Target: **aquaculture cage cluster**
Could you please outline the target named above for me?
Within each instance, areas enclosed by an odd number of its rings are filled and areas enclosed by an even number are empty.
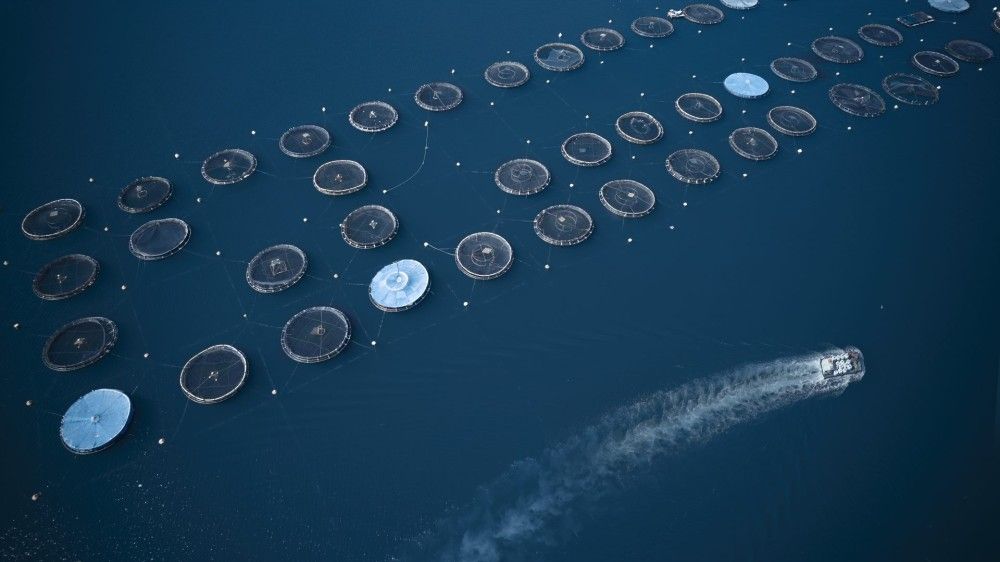
[[[962,63],[983,64],[994,57],[993,48],[980,42],[957,37],[940,48],[921,49],[910,56],[911,72],[892,72],[882,79],[881,88],[891,99],[914,107],[937,103],[942,90],[928,79],[958,75]],[[857,28],[857,40],[829,34],[811,41],[806,57],[780,56],[770,62],[770,71],[780,80],[802,85],[820,78],[820,67],[862,63],[866,48],[876,52],[904,45],[904,34],[890,24],[870,22]],[[59,432],[66,449],[81,454],[102,450],[122,435],[132,416],[132,401],[119,390],[99,388],[81,396],[65,411]],[[313,306],[294,314],[281,328],[280,345],[287,357],[300,364],[331,360],[350,345],[353,325],[345,312],[331,306]],[[215,344],[189,357],[179,372],[179,385],[186,398],[199,404],[217,404],[235,395],[246,383],[250,367],[246,355],[231,344]],[[91,316],[70,321],[54,330],[42,346],[42,362],[48,369],[63,372],[86,368],[110,354],[118,339],[118,326],[107,317]],[[401,258],[377,270],[366,285],[371,306],[386,313],[411,310],[430,294],[430,271],[418,260]],[[567,72],[580,69],[586,62],[585,49],[602,63],[607,57],[628,56],[626,35],[614,28],[601,26],[583,30],[576,45],[562,41],[543,44],[527,55],[544,71]],[[280,243],[263,248],[245,262],[247,290],[266,295],[287,291],[307,278],[307,253],[292,243]],[[475,282],[502,278],[514,265],[514,250],[507,237],[485,230],[463,235],[451,252],[457,271]],[[102,275],[99,261],[85,254],[67,253],[43,263],[32,278],[32,292],[44,301],[68,300],[92,287]],[[587,240],[594,231],[594,219],[582,205],[556,204],[543,207],[529,222],[541,244],[572,247]],[[387,206],[366,203],[349,212],[338,225],[344,242],[354,249],[373,250],[389,244],[399,232],[399,219]],[[129,251],[140,261],[161,260],[184,250],[193,229],[183,219],[159,217],[144,221],[127,237]],[[28,211],[21,222],[23,235],[34,242],[63,237],[84,225],[85,210],[77,199],[58,198]],[[658,39],[673,36],[676,26],[722,24],[727,13],[711,3],[692,3],[682,8],[634,18],[628,28],[637,38]],[[539,194],[554,181],[549,168],[533,153],[508,155],[493,173],[494,184],[505,194],[524,197]],[[652,214],[657,197],[652,188],[633,178],[605,180],[595,197],[615,219],[634,219]],[[176,189],[169,178],[152,175],[133,179],[117,192],[117,208],[132,215],[152,214],[170,202]],[[201,176],[213,189],[250,180],[258,168],[258,157],[243,148],[228,148],[209,155],[200,165]],[[368,170],[358,161],[340,158],[319,163],[311,177],[313,188],[324,196],[348,196],[369,185]],[[718,158],[702,148],[684,147],[665,156],[666,174],[685,185],[707,185],[722,176]],[[585,168],[603,165],[613,157],[614,146],[601,129],[572,134],[559,145],[560,153],[569,164]],[[287,128],[277,140],[277,148],[288,158],[310,159],[332,150],[333,141],[327,126],[304,124]],[[666,132],[657,110],[647,107],[623,112],[612,123],[618,138],[631,145],[654,145]],[[849,115],[874,118],[887,110],[884,98],[866,85],[835,82],[827,91],[832,104]],[[816,117],[805,107],[778,104],[765,112],[767,126],[791,143],[818,130]],[[740,70],[711,79],[714,94],[725,89],[741,111],[771,91],[767,77]],[[748,122],[728,135],[729,146],[740,157],[755,161],[776,157],[780,145],[771,132]],[[401,115],[387,100],[361,102],[347,112],[348,125],[363,133],[383,133],[395,127]],[[417,108],[431,112],[449,112],[468,102],[460,84],[433,80],[416,87],[412,99]],[[702,125],[723,119],[723,104],[708,92],[686,92],[672,103],[680,118]],[[514,55],[487,65],[481,75],[488,85],[500,89],[522,88],[532,80],[532,70]],[[950,14],[969,9],[966,0],[929,0],[930,6]],[[726,9],[747,10],[758,6],[758,0],[718,0]],[[908,26],[934,21],[932,16],[919,14],[898,20]],[[629,155],[646,148],[624,145]],[[1000,16],[989,25],[1000,33]]]

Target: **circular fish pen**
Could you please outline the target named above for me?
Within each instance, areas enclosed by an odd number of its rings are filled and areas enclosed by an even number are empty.
[[[132,405],[128,396],[119,390],[102,388],[93,390],[77,399],[66,411],[62,417],[59,430],[61,441],[68,450],[77,454],[88,454],[98,452],[110,446],[123,434],[131,419],[132,413]]]
[[[724,79],[724,86],[729,93],[737,97],[745,99],[755,99],[765,96],[769,90],[769,85],[765,79],[755,74],[739,72],[731,74]]]
[[[437,112],[450,110],[456,108],[463,100],[463,92],[459,87],[453,84],[444,82],[434,82],[420,86],[414,94],[414,99],[416,104],[423,109]]]
[[[896,29],[887,25],[873,23],[861,26],[858,30],[858,35],[865,41],[873,45],[886,47],[900,45],[904,39],[903,35]]]
[[[720,0],[723,6],[733,9],[740,10],[746,10],[754,8],[758,5],[758,0]]]
[[[246,272],[246,280],[252,289],[260,293],[273,293],[282,291],[296,284],[305,274],[309,262],[304,252],[296,246],[288,244],[280,244],[266,248],[255,255],[248,264]]]
[[[948,77],[957,74],[960,68],[959,63],[947,55],[933,51],[921,51],[914,54],[911,60],[914,66],[918,69],[928,74],[943,77]]]
[[[430,280],[428,271],[420,262],[410,259],[404,259],[392,263],[384,267],[377,272],[370,283],[369,290],[370,299],[375,307],[385,312],[399,312],[407,310],[415,306],[423,300],[429,290]]]
[[[620,179],[607,182],[599,190],[599,198],[603,206],[614,215],[625,218],[636,218],[646,216],[653,210],[655,203],[655,195],[653,191],[642,183],[628,179]]]
[[[884,101],[877,93],[865,86],[854,84],[842,83],[834,86],[830,89],[828,94],[831,101],[836,107],[849,114],[862,117],[876,117],[885,112],[886,108]]]
[[[807,61],[799,58],[789,57],[782,57],[771,61],[770,66],[773,73],[777,76],[788,81],[802,83],[812,81],[818,77],[818,72],[814,65]]]
[[[22,231],[27,238],[39,241],[53,239],[65,235],[81,225],[84,215],[84,207],[75,199],[58,199],[35,208],[26,215],[22,221],[21,226]]]
[[[306,158],[318,155],[325,151],[331,143],[330,133],[324,128],[317,125],[301,125],[289,129],[283,133],[279,139],[279,148],[286,155],[295,158]]]
[[[767,120],[771,127],[783,134],[791,136],[805,136],[814,132],[817,127],[817,121],[809,112],[801,108],[790,106],[778,106],[770,110],[767,115]]]
[[[750,160],[759,161],[770,159],[777,153],[778,143],[772,135],[763,129],[755,127],[743,127],[735,130],[729,135],[729,143],[732,149],[739,155]]]
[[[928,4],[932,7],[940,11],[948,13],[958,13],[963,12],[969,9],[970,5],[966,0],[928,0]]]
[[[509,270],[513,262],[513,250],[508,241],[500,235],[490,232],[477,232],[464,237],[459,243],[455,251],[455,259],[458,269],[468,277],[478,280],[490,280],[498,278]]]
[[[682,9],[683,17],[691,22],[702,25],[712,25],[721,23],[725,18],[724,12],[713,5],[699,3],[686,6]]]
[[[327,195],[338,196],[357,192],[367,185],[367,173],[365,169],[360,163],[350,160],[335,160],[321,164],[313,174],[313,185],[317,191]]]
[[[864,52],[860,45],[849,39],[838,36],[824,36],[813,41],[811,47],[814,53],[821,58],[827,61],[840,64],[851,64],[860,62],[864,56]]]
[[[559,72],[570,71],[580,67],[584,62],[585,58],[583,53],[579,48],[574,45],[565,43],[551,43],[540,46],[534,53],[534,59],[538,65],[547,70]]]
[[[675,100],[675,108],[681,116],[691,121],[702,123],[712,122],[720,119],[723,113],[723,108],[720,102],[715,98],[707,94],[699,93],[685,93]]]
[[[215,404],[233,396],[244,385],[248,372],[248,364],[244,354],[231,345],[219,344],[205,349],[190,358],[181,369],[179,380],[182,391],[191,401],[201,404]]]
[[[349,122],[357,130],[370,133],[381,132],[385,131],[395,125],[398,120],[398,113],[395,108],[386,102],[378,101],[368,101],[357,105],[349,112]]]
[[[549,170],[544,165],[537,161],[529,159],[516,159],[504,163],[496,171],[494,177],[496,185],[503,191],[509,194],[521,196],[531,195],[540,192],[549,184],[551,177]]]
[[[115,322],[103,317],[85,317],[59,327],[47,340],[43,347],[42,358],[46,367],[57,372],[66,372],[76,370],[93,364],[108,354],[117,341],[118,331]]]
[[[891,97],[901,102],[911,105],[922,106],[931,105],[937,102],[939,98],[939,91],[935,86],[925,79],[919,76],[903,73],[894,73],[885,77],[882,82],[883,90]]]
[[[513,61],[500,61],[492,64],[485,70],[484,75],[485,80],[490,84],[499,88],[513,88],[518,87],[526,83],[530,78],[530,71],[527,66],[521,63]]]
[[[248,178],[255,171],[257,164],[257,158],[251,153],[242,149],[226,149],[215,153],[204,160],[201,169],[202,177],[208,182],[214,185],[228,185],[240,182]]]
[[[671,35],[674,29],[673,24],[666,18],[655,16],[644,16],[636,19],[632,22],[630,28],[636,34],[643,37],[652,38],[662,38]]]
[[[623,114],[616,120],[615,125],[616,132],[625,140],[634,144],[643,145],[651,144],[659,140],[664,135],[664,129],[658,120],[650,114],[639,111],[634,111]]]
[[[606,28],[593,28],[583,32],[580,37],[581,43],[585,46],[596,51],[611,51],[619,49],[624,45],[625,41],[623,35],[614,29]]]
[[[167,218],[152,220],[138,227],[131,235],[129,239],[129,250],[137,258],[148,261],[163,259],[181,251],[190,238],[191,229],[185,221],[177,218]]]
[[[561,153],[567,161],[577,166],[588,167],[598,166],[607,162],[612,157],[612,146],[609,141],[596,133],[586,132],[572,135],[561,144]]]
[[[65,299],[77,295],[93,285],[100,270],[99,263],[91,257],[81,254],[72,254],[60,257],[44,265],[36,274],[32,283],[32,289],[35,295],[42,299],[52,301]]]
[[[551,206],[542,210],[535,218],[533,222],[533,227],[537,236],[546,243],[556,246],[569,246],[581,243],[589,237],[593,230],[593,221],[590,215],[583,209],[576,206],[563,204]]]
[[[393,239],[397,232],[399,224],[395,215],[387,208],[377,205],[366,205],[350,212],[345,218],[340,225],[342,237],[348,245],[360,249],[374,249],[385,245]]]
[[[711,153],[698,149],[681,149],[670,154],[666,159],[665,163],[668,173],[676,179],[687,184],[702,185],[710,183],[716,179],[722,171],[719,162]]]
[[[165,178],[152,176],[136,179],[123,188],[117,199],[117,205],[122,211],[133,214],[150,212],[162,206],[171,198],[173,191],[171,182]]]
[[[306,309],[294,315],[283,327],[281,335],[281,346],[286,355],[296,362],[310,364],[328,360],[338,354],[348,345],[351,335],[351,325],[346,315],[336,308],[320,306]]]
[[[959,60],[972,63],[983,63],[993,58],[994,54],[993,50],[987,46],[979,42],[965,39],[957,39],[951,41],[946,44],[945,49],[951,56]]]

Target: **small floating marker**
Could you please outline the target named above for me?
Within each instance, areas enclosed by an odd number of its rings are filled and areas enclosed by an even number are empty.
[[[793,89],[792,91],[791,89],[791,94],[795,94],[796,92],[797,91]]]
[[[562,38],[562,34],[563,35],[560,31],[557,36],[558,38]]]
[[[531,144],[531,140],[529,139],[527,139],[526,142],[526,144]]]
[[[590,118],[589,114],[586,114],[585,117],[585,119],[589,119]]]
[[[424,242],[423,245],[424,247],[428,247],[429,245],[429,243],[428,242]]]
[[[196,200],[197,203],[201,203],[202,202],[202,198],[201,197],[197,197]]]
[[[743,112],[741,113],[746,114],[747,110],[745,109],[741,111]]]
[[[627,239],[628,244],[629,243],[632,243],[633,239],[631,237]]]
[[[696,75],[692,75],[692,79],[696,79],[697,77]]]
[[[745,62],[746,60],[745,56],[744,58],[743,56],[741,59],[741,62]]]
[[[372,346],[376,346],[377,344],[378,343],[374,340],[372,340],[371,343]]]
[[[164,445],[166,442],[165,438],[161,437],[157,440],[158,445]]]
[[[702,33],[702,30],[698,30],[697,33],[700,34]]]
[[[18,323],[14,323],[13,325],[13,329],[18,330],[20,326],[20,324]]]
[[[574,183],[570,183],[569,186],[571,188],[572,188],[576,185]]]
[[[388,192],[388,190],[387,189],[383,189],[382,193],[385,194],[389,193]]]
[[[689,135],[693,135],[693,130],[689,130]]]
[[[469,304],[468,301],[463,301],[463,307],[468,307]]]
[[[10,263],[6,260],[4,260],[3,263],[4,266],[8,266],[9,264]]]
[[[31,499],[33,501],[38,501],[38,500],[41,496],[41,494],[37,492],[32,494]]]
[[[110,227],[106,226],[103,228],[104,232],[109,232],[109,228]]]
[[[255,130],[251,130],[250,133],[252,136],[257,134]]]
[[[242,316],[244,319],[248,318],[248,315],[245,313],[244,312]]]
[[[321,109],[321,111],[325,113],[327,110],[327,109],[324,105]]]
[[[635,157],[637,156],[633,155],[632,154],[631,159],[635,160],[637,158]]]
[[[179,159],[180,156],[179,153],[174,153],[174,157],[175,159]]]
[[[674,225],[670,225],[669,228],[670,230],[674,230],[675,228],[675,226]]]
[[[218,249],[215,253],[216,256],[221,256],[221,251],[219,250]]]
[[[455,163],[456,167],[460,167],[461,166],[461,162],[457,162]]]
[[[429,125],[429,121],[425,121],[424,123],[424,127],[428,127]]]
[[[797,151],[798,154],[800,154],[804,151],[803,150],[802,148],[798,148]]]
[[[277,395],[277,389],[272,389],[271,394],[272,395]]]
[[[832,32],[833,30],[834,32],[834,28],[832,27],[831,26],[828,30]]]
[[[501,214],[501,210],[499,209],[497,209],[496,212],[498,215]]]
[[[149,359],[147,358],[149,358],[149,354],[150,353],[146,352],[143,354],[143,358]]]
[[[840,76],[840,72],[838,71],[836,72],[835,73],[836,76]]]
[[[849,131],[853,129],[852,128],[851,126],[847,126],[847,130]]]
[[[744,178],[748,177],[748,174],[744,172],[742,175],[743,179]]]
[[[546,79],[546,84],[549,84],[550,83],[550,79]]]
[[[308,217],[303,217],[302,221],[305,223],[308,222]]]
[[[898,104],[894,104],[893,109],[897,109],[899,108]]]
[[[684,201],[683,203],[682,201],[682,206],[685,207],[689,206],[688,205],[688,202]]]
[[[89,183],[94,183],[94,179],[95,178],[91,177],[87,179]]]
[[[456,71],[454,68],[450,70],[451,74],[455,74],[456,72]]]
[[[339,278],[339,274],[335,273],[334,272],[333,277],[334,279],[338,279]]]
[[[603,60],[599,61],[599,64],[604,64],[604,62],[606,61]]]
[[[640,97],[644,97],[645,95],[645,93],[644,92],[640,92]]]
[[[496,104],[492,101],[490,103],[491,108],[492,107]]]
[[[787,46],[791,46],[792,44],[793,43],[789,42],[788,41]]]
[[[547,270],[550,269],[550,265],[549,264],[545,264],[543,268]]]
[[[121,284],[121,290],[124,291],[127,289],[127,285],[123,284],[122,286]]]
[[[33,401],[29,399],[28,401],[27,399],[25,403],[26,407],[30,407],[33,405]]]

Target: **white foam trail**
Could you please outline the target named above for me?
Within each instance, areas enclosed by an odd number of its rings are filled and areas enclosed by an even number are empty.
[[[839,393],[864,374],[824,379],[819,368],[819,353],[743,367],[734,372],[693,382],[672,390],[662,391],[611,413],[579,434],[548,450],[537,460],[528,459],[517,463],[500,479],[481,490],[483,494],[466,514],[443,522],[439,530],[422,545],[424,557],[449,562],[494,562],[546,540],[545,531],[582,500],[591,499],[607,491],[629,471],[651,462],[658,456],[687,445],[703,441],[731,427],[788,404],[815,396]]]

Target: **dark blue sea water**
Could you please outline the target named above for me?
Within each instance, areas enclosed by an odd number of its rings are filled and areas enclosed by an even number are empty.
[[[877,119],[853,118],[830,105],[826,91],[841,80],[874,87],[890,72],[913,72],[911,54],[963,37],[1000,47],[989,2],[910,30],[899,48],[865,46],[866,60],[853,66],[817,62],[822,77],[808,85],[787,83],[770,74],[768,63],[779,55],[812,57],[809,42],[831,32],[854,38],[858,27],[929,7],[915,0],[770,0],[708,28],[677,20],[673,36],[652,41],[629,32],[629,21],[674,6],[643,2],[439,2],[5,3],[2,9],[4,175],[0,192],[0,345],[3,369],[0,553],[11,558],[106,560],[311,559],[346,560],[435,559],[433,544],[461,531],[465,516],[494,502],[513,505],[531,489],[529,462],[635,400],[750,363],[856,344],[866,353],[868,375],[839,396],[801,401],[611,475],[602,490],[582,494],[527,541],[502,551],[503,559],[568,561],[737,560],[996,560],[998,549],[997,385],[1000,326],[1000,194],[996,177],[999,63],[963,64],[957,77],[937,78],[942,97],[935,106],[892,108]],[[100,386],[129,393],[136,413],[123,440],[99,455],[75,456],[58,439],[60,415],[78,396]],[[219,342],[239,346],[251,362],[248,383],[234,398],[212,407],[193,404],[178,389],[179,367],[197,351]],[[295,312],[319,304],[346,311],[354,327],[353,344],[330,362],[299,366],[279,346],[280,328]],[[40,348],[58,325],[93,314],[116,321],[121,336],[111,356],[78,372],[56,373],[43,367]],[[819,119],[818,133],[798,140],[776,134],[782,148],[774,160],[751,163],[729,150],[727,134],[740,125],[764,126],[768,108],[799,104]],[[368,303],[367,283],[380,266],[401,258],[418,258],[431,272],[432,294],[412,311],[386,316]],[[290,291],[258,295],[244,283],[245,263],[256,251],[275,243],[294,243],[310,256],[309,275]],[[623,31],[626,48],[602,54],[587,50],[583,68],[567,74],[547,73],[530,59],[535,47],[601,24]],[[495,230],[510,240],[518,261],[505,277],[475,284],[459,272],[447,250],[477,230]],[[30,292],[33,273],[55,256],[86,252],[103,265],[95,286],[68,301],[43,302]],[[594,235],[576,248],[550,248],[533,234],[530,220],[544,206],[570,201],[589,210],[596,222]],[[337,225],[350,210],[367,203],[385,204],[401,218],[399,237],[382,249],[358,252],[342,242]],[[152,217],[181,217],[194,231],[185,251],[160,262],[140,262],[128,252],[128,234]],[[27,210],[58,197],[76,197],[87,209],[84,227],[56,241],[29,242],[18,227]],[[625,176],[653,187],[658,205],[649,218],[614,219],[596,199],[599,185]],[[554,182],[536,197],[513,198],[494,187],[493,169],[513,157],[536,157],[551,169]],[[119,190],[135,177],[160,174],[174,181],[175,198],[149,216],[127,216],[114,205]],[[335,199],[315,192],[309,179],[317,165],[332,158],[355,158],[369,170],[369,187]],[[259,171],[241,184],[212,188],[198,174],[202,158],[228,146],[253,151]],[[686,188],[663,169],[667,153],[692,146],[717,155],[724,175],[710,186]],[[323,156],[296,162],[280,153],[275,140],[288,126],[318,123],[330,129],[334,145]],[[572,133],[590,130],[610,138],[616,153],[602,168],[578,169],[561,159],[558,145]],[[667,129],[663,141],[645,148],[627,144],[613,132],[614,119],[630,109],[653,113]],[[353,130],[345,117],[351,106],[371,98],[391,102],[400,112],[398,126],[375,136]],[[431,115],[412,103],[416,86],[441,79],[461,86],[466,101],[455,111]],[[723,120],[703,126],[679,118],[672,100],[689,90],[713,94],[726,106]],[[482,79],[486,65],[505,58],[524,62],[534,75],[526,86],[505,92]],[[750,102],[727,95],[721,81],[736,70],[759,73],[772,84],[768,97]]]

